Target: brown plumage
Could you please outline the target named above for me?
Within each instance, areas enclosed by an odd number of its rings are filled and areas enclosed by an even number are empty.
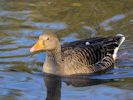
[[[46,51],[47,57],[46,55],[46,60],[43,67],[43,71],[46,73],[58,75],[62,76],[65,75],[74,75],[91,74],[96,72],[103,71],[111,67],[114,63],[118,49],[125,39],[125,38],[123,35],[119,34],[115,36],[103,37],[97,37],[88,39],[84,39],[68,43],[65,44],[61,46],[59,41],[57,37],[54,33],[50,32],[48,32],[43,34],[39,37],[39,41],[31,48],[31,52],[35,51],[44,50]]]

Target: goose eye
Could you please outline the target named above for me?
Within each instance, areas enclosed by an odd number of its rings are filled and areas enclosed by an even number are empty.
[[[49,40],[49,38],[48,36],[46,40]]]
[[[49,37],[46,39],[49,40]]]

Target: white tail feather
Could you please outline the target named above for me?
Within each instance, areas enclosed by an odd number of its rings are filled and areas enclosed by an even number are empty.
[[[119,46],[114,49],[113,57],[114,61],[117,57],[117,53],[119,49],[119,48],[124,41],[125,40],[125,36],[122,34],[117,34],[117,36],[121,36],[121,40],[119,44]]]

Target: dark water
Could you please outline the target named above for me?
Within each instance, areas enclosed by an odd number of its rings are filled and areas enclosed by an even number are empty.
[[[1,0],[0,3],[0,100],[45,100],[46,98],[49,100],[113,100],[133,100],[133,0],[82,0],[31,0]],[[57,31],[60,38],[61,43],[72,41],[88,37],[99,36],[103,36],[114,35],[118,33],[124,34],[126,36],[126,40],[119,50],[119,58],[116,62],[115,69],[105,74],[101,75],[94,76],[87,78],[73,78],[69,79],[65,78],[62,79],[58,77],[52,76],[44,76],[41,71],[43,62],[45,59],[45,53],[31,54],[29,51],[30,47],[34,44],[40,34],[47,29]]]

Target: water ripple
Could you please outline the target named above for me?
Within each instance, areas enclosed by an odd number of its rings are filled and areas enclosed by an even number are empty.
[[[5,18],[11,18],[21,20],[25,20],[30,16],[28,15],[32,12],[30,11],[26,11],[28,10],[22,11],[6,11],[2,10],[1,12],[0,10],[0,17],[5,17],[3,18],[7,17]]]
[[[59,30],[67,28],[67,25],[64,23],[57,22],[53,23],[55,22],[50,23],[46,23],[45,21],[45,23],[41,22],[26,22],[24,23],[23,24],[23,25],[27,25],[37,27],[39,29],[54,29]]]

